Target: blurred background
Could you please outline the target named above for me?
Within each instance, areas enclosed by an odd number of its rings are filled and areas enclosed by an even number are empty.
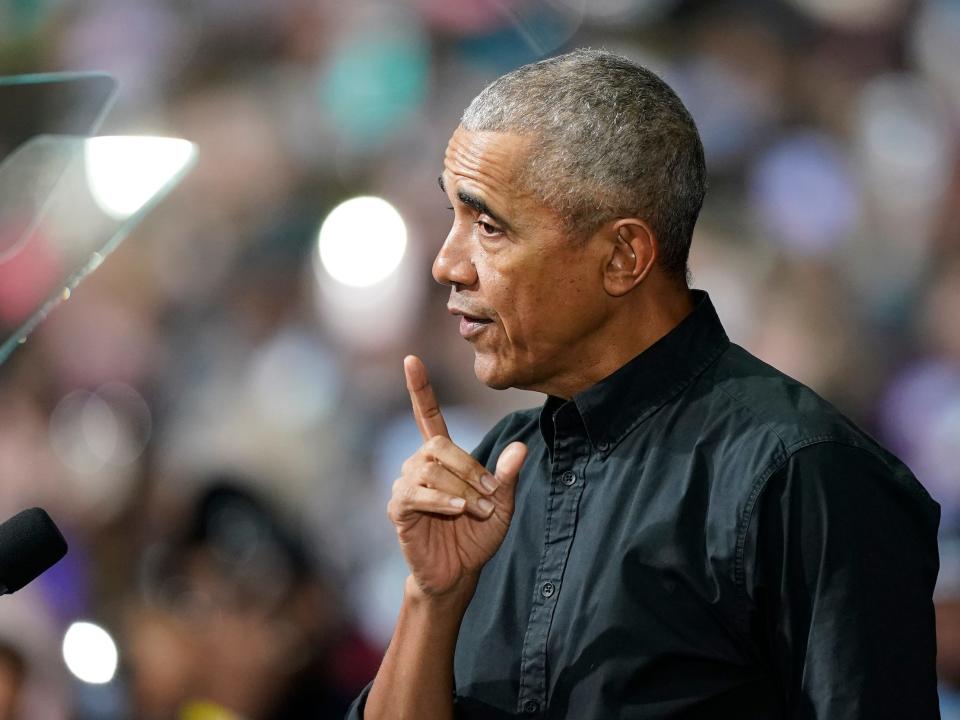
[[[350,0],[0,0],[0,74],[99,69],[116,75],[121,90],[101,132],[183,136],[199,145],[198,166],[0,369],[0,517],[37,503],[50,510],[72,545],[67,558],[21,593],[0,599],[0,719],[333,718],[373,675],[392,628],[406,572],[384,509],[401,461],[420,445],[402,378],[401,357],[417,352],[429,366],[455,442],[471,448],[505,412],[542,403],[534,393],[489,391],[474,380],[471,348],[460,339],[428,270],[452,220],[436,181],[446,142],[466,104],[488,81],[519,65],[580,46],[607,47],[655,69],[677,90],[701,128],[711,185],[692,248],[693,285],[709,291],[733,340],[814,388],[899,454],[942,506],[941,575],[936,596],[943,717],[960,718],[960,5],[954,0]]]

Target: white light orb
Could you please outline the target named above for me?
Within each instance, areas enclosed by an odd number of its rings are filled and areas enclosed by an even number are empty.
[[[92,197],[101,210],[114,219],[122,220],[134,214],[144,206],[191,162],[194,154],[192,143],[179,138],[123,136],[102,136],[88,139],[85,143],[85,164],[87,180]]]
[[[419,310],[426,285],[423,281],[422,264],[417,244],[411,243],[397,268],[380,282],[368,287],[347,285],[334,278],[324,267],[318,252],[313,255],[312,270],[317,308],[323,319],[323,326],[348,346],[362,352],[379,352],[408,337],[419,316]]]
[[[68,629],[64,637],[62,650],[65,663],[70,672],[81,681],[92,684],[104,684],[110,682],[115,675],[118,663],[118,653],[116,644],[108,632],[99,626],[89,622],[74,622]]]
[[[384,280],[396,271],[403,259],[407,245],[407,230],[405,222],[397,210],[390,203],[380,198],[365,195],[345,201],[332,210],[322,224],[318,240],[318,252],[323,269],[337,282],[352,287],[368,287]]]

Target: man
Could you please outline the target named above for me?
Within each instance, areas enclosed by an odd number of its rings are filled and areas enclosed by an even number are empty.
[[[422,362],[405,359],[406,380],[424,444],[404,465],[387,508],[411,571],[394,635],[376,678],[350,711],[353,718],[774,719],[937,718],[932,591],[938,568],[936,537],[939,509],[903,465],[812,392],[729,342],[706,294],[687,288],[686,258],[704,191],[703,151],[692,119],[670,88],[647,70],[607,52],[580,51],[515,70],[491,84],[473,101],[447,147],[441,185],[454,207],[453,226],[433,265],[434,278],[451,287],[449,307],[475,352],[475,375],[492,388],[520,387],[548,394],[544,408],[515,413],[500,421],[471,456],[451,442]]]

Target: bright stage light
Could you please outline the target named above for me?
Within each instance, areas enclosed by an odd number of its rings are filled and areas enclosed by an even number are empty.
[[[353,287],[368,287],[384,280],[397,270],[404,256],[407,245],[407,229],[403,219],[393,206],[381,198],[366,196],[347,200],[332,210],[323,223],[319,232],[318,247],[319,257],[325,271],[337,282]]]
[[[68,629],[64,637],[62,650],[65,663],[72,674],[83,682],[94,684],[106,684],[114,678],[118,663],[118,652],[114,640],[106,630],[90,622],[74,622]]]
[[[88,185],[94,200],[101,210],[114,219],[121,220],[137,212],[178,173],[189,163],[192,157],[192,143],[176,138],[123,136],[93,137],[85,142],[85,160]]]

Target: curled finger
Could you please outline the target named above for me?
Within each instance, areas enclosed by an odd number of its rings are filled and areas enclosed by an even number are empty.
[[[422,445],[422,453],[432,460],[439,463],[465,482],[481,495],[489,495],[495,491],[499,485],[498,479],[492,474],[470,454],[445,437],[435,436]]]
[[[467,503],[465,499],[441,490],[420,485],[402,487],[396,491],[390,501],[387,509],[390,519],[395,523],[402,523],[410,520],[411,516],[422,513],[432,513],[453,516],[462,514]]]
[[[477,518],[484,519],[490,515],[494,508],[493,502],[484,497],[470,484],[439,462],[434,461],[423,464],[418,474],[418,484],[425,487],[440,490],[452,496],[465,498],[466,502],[466,508],[469,513]]]

